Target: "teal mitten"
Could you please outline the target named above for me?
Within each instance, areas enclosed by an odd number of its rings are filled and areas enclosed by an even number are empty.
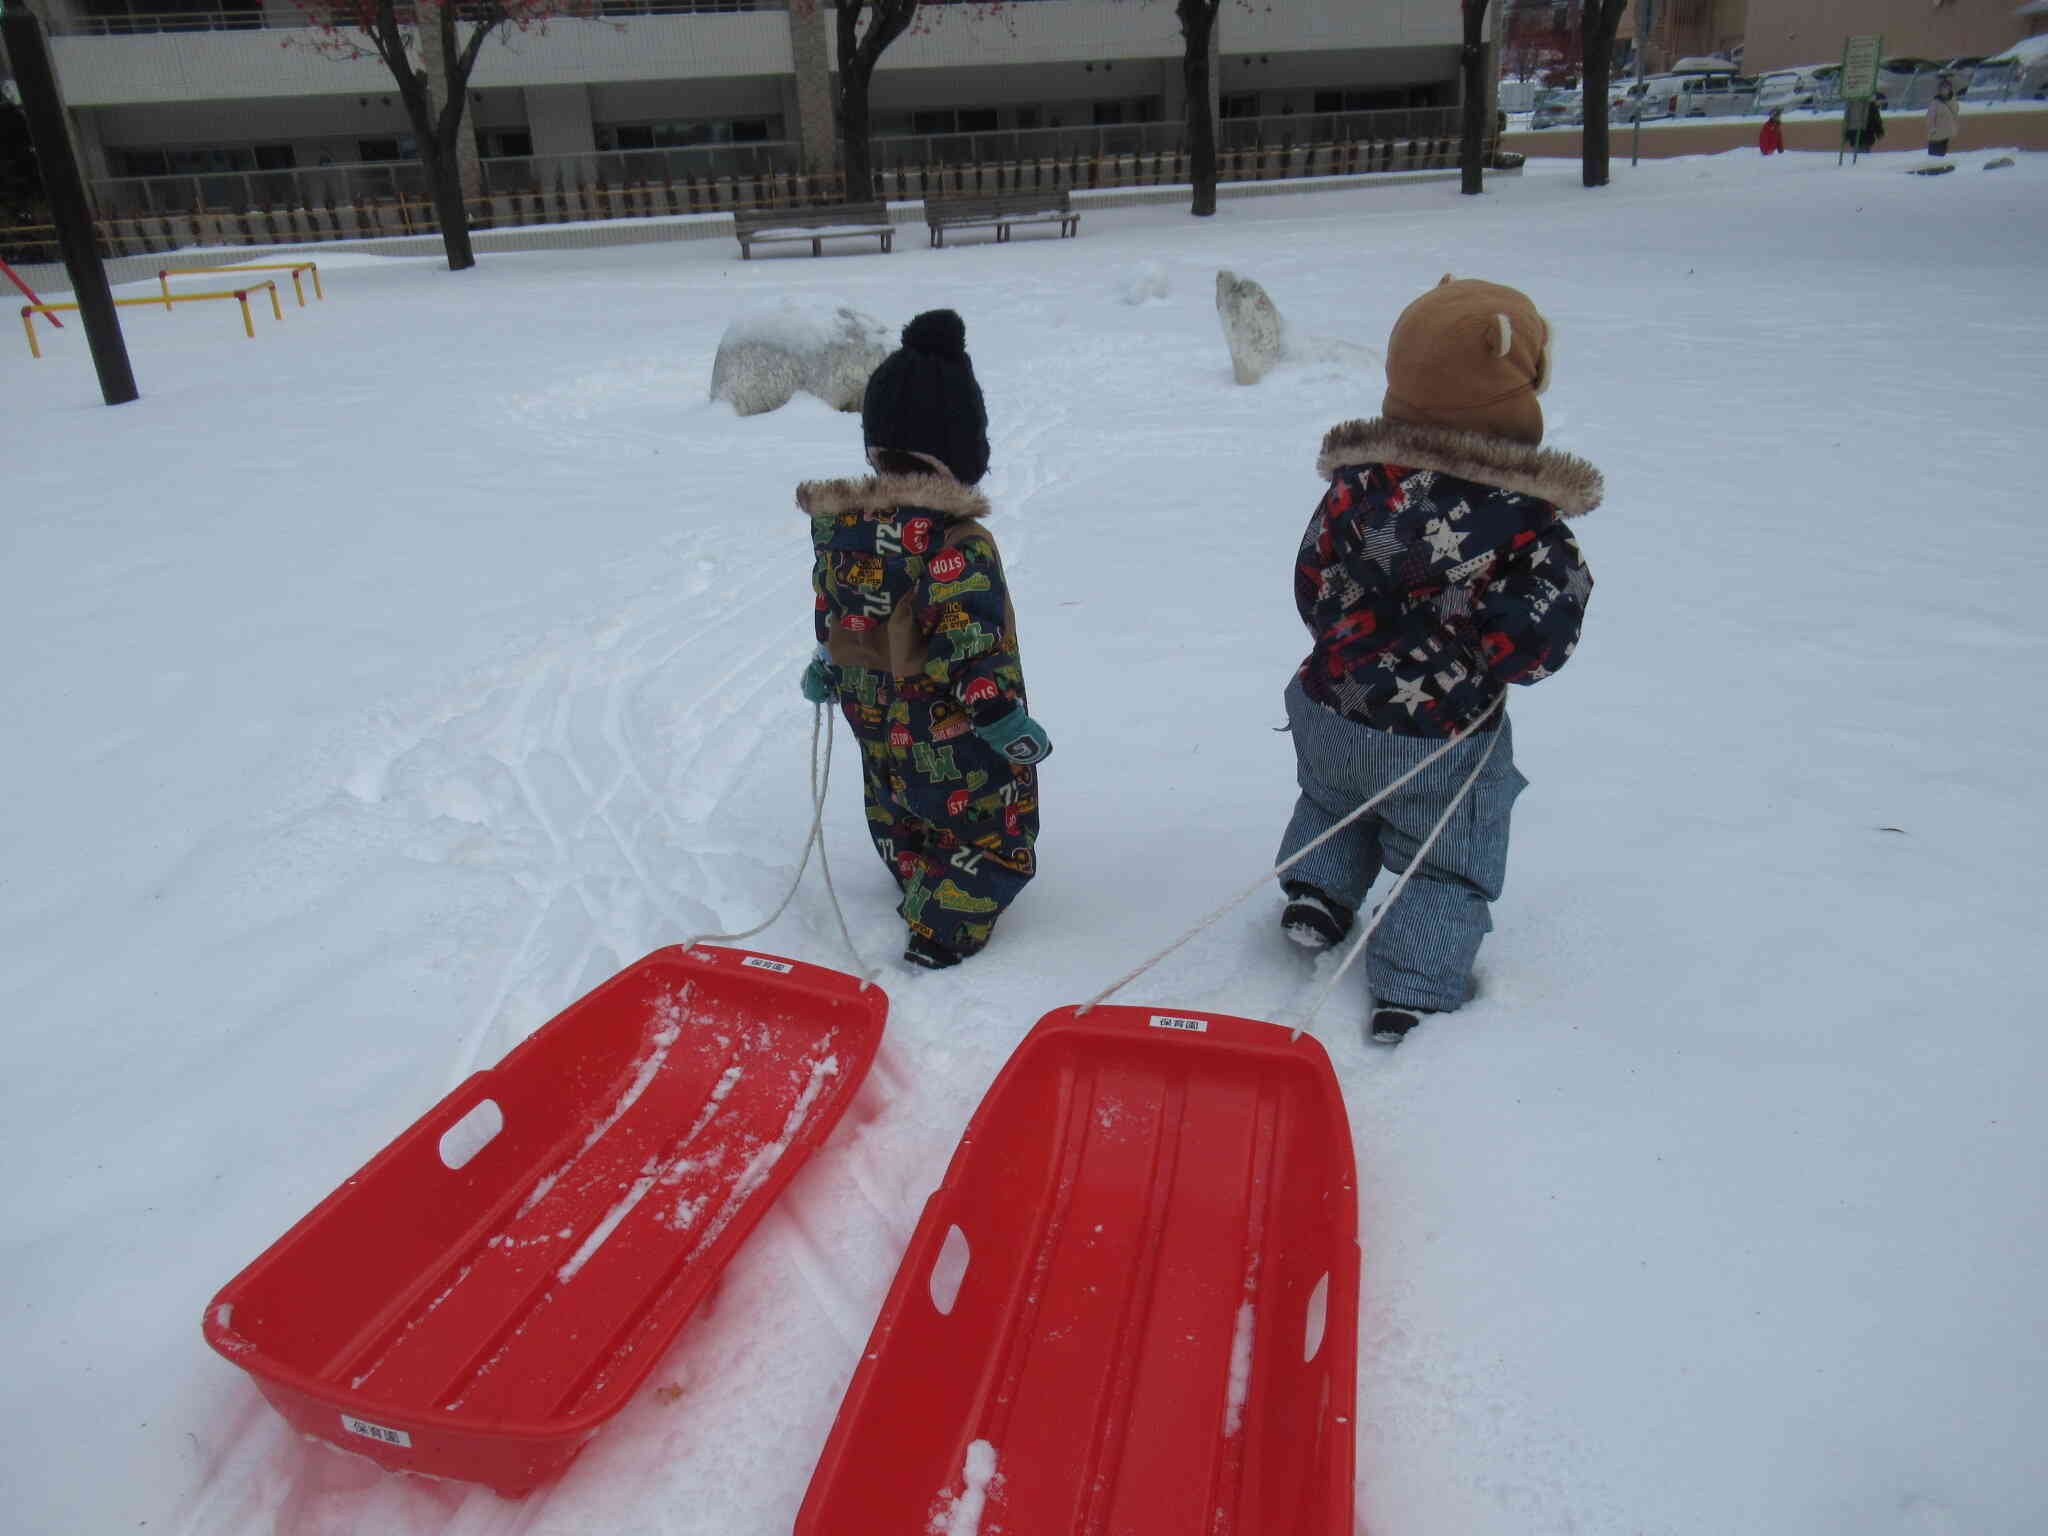
[[[1016,708],[994,721],[975,727],[975,734],[1013,763],[1021,765],[1037,764],[1051,754],[1052,744],[1044,729],[1023,708]]]
[[[814,705],[831,703],[837,696],[837,670],[832,663],[825,647],[819,646],[802,674],[801,689],[804,698]]]

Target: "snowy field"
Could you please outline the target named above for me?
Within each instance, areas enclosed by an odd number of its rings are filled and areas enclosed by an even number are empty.
[[[2048,964],[2040,914],[2048,528],[2041,510],[2048,156],[1923,179],[1919,156],[1748,153],[1618,166],[1603,193],[1551,162],[1467,200],[1445,183],[1227,203],[1211,222],[1165,208],[1091,211],[1078,238],[753,260],[726,241],[499,256],[458,277],[434,259],[322,258],[328,297],[245,340],[228,306],[122,311],[143,400],[103,409],[79,329],[0,348],[10,462],[0,571],[9,808],[0,850],[6,1530],[223,1536],[764,1536],[787,1531],[902,1246],[981,1092],[1035,1018],[1093,994],[1267,868],[1294,795],[1279,695],[1304,646],[1289,583],[1323,429],[1379,405],[1371,355],[1328,346],[1252,388],[1234,386],[1212,304],[1218,267],[1258,278],[1304,338],[1378,348],[1400,306],[1447,270],[1525,286],[1560,333],[1548,439],[1606,471],[1607,504],[1577,525],[1597,582],[1578,659],[1512,704],[1526,793],[1477,1002],[1390,1053],[1361,1043],[1362,984],[1348,980],[1317,1023],[1345,1087],[1362,1177],[1358,1528],[1375,1536],[2014,1536],[2046,1530]],[[808,543],[794,482],[861,471],[857,420],[807,402],[743,421],[705,399],[715,343],[737,309],[785,294],[847,301],[894,327],[933,303],[960,309],[992,416],[994,498],[1036,713],[1052,733],[1040,878],[968,967],[910,974],[844,750],[828,830],[855,937],[893,998],[888,1040],[862,1095],[639,1395],[558,1484],[524,1501],[413,1479],[297,1438],[199,1332],[212,1292],[427,1106],[617,968],[694,932],[750,926],[781,896],[807,824]],[[1121,999],[1284,1019],[1316,985],[1261,894]],[[760,948],[848,965],[816,876]]]

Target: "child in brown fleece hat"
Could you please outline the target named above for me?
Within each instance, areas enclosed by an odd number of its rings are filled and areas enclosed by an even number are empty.
[[[1381,915],[1366,946],[1373,1040],[1395,1044],[1426,1015],[1458,1008],[1471,994],[1471,967],[1503,884],[1511,806],[1526,783],[1514,766],[1504,691],[1551,675],[1573,654],[1592,580],[1565,520],[1599,505],[1603,480],[1588,462],[1544,447],[1540,397],[1550,378],[1551,328],[1526,295],[1502,285],[1448,277],[1401,312],[1388,343],[1382,416],[1339,424],[1325,435],[1317,468],[1328,485],[1302,540],[1295,567],[1295,601],[1314,643],[1285,692],[1300,793],[1279,852],[1283,862],[1458,737],[1456,744],[1283,874],[1287,936],[1317,950],[1345,939],[1377,873],[1413,871],[1398,900]],[[1421,850],[1476,768],[1479,775],[1425,853]]]

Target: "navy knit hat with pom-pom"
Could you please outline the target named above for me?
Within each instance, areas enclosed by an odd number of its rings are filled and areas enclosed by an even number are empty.
[[[878,366],[867,383],[862,412],[863,438],[868,448],[927,455],[944,463],[961,483],[973,485],[985,475],[989,458],[985,404],[965,346],[964,322],[954,310],[940,309],[919,314],[902,330],[901,347]]]

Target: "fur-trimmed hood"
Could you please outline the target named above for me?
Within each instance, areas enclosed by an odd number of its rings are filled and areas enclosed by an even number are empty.
[[[1604,492],[1603,475],[1592,463],[1570,454],[1473,431],[1413,424],[1377,417],[1343,422],[1327,431],[1317,461],[1318,474],[1326,479],[1339,469],[1381,463],[1431,470],[1543,499],[1567,517],[1578,516],[1599,506]]]
[[[948,476],[932,473],[913,474],[882,474],[864,478],[806,481],[797,486],[796,504],[811,517],[835,517],[847,514],[879,515],[907,505],[958,519],[986,519],[994,510],[985,495]]]

